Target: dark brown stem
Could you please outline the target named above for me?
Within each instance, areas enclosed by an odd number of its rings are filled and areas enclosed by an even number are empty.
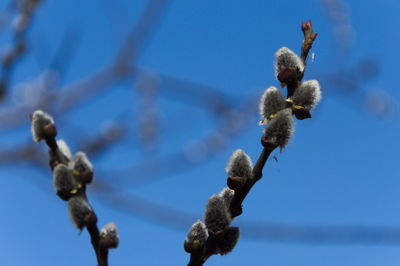
[[[317,37],[318,33],[313,33],[313,29],[311,20],[304,22],[302,22],[302,30],[304,37],[301,48],[301,58],[304,64],[306,67],[306,63],[309,52],[312,47],[313,43]],[[304,75],[305,69],[304,67],[304,71],[300,73],[299,77],[299,81],[301,81]]]
[[[204,264],[206,260],[203,259],[201,254],[197,253],[191,253],[190,260],[188,264],[188,266],[200,266]]]
[[[305,22],[302,23],[302,29],[304,37],[304,39],[302,43],[301,52],[301,58],[303,61],[304,65],[306,65],[306,60],[309,52],[312,47],[312,45],[316,38],[318,34],[319,33],[313,33],[312,23],[310,19],[309,21]]]
[[[94,223],[86,226],[86,228],[91,238],[91,243],[95,252],[98,264],[98,266],[107,266],[108,264],[108,250],[100,247],[99,243],[100,239],[100,235],[99,230],[96,223]]]
[[[213,255],[217,254],[217,244],[215,238],[214,238],[211,233],[205,244],[203,249],[197,252],[191,253],[190,260],[188,264],[188,266],[200,266],[204,264],[208,259],[210,257]]]
[[[301,77],[301,79],[299,76],[297,81],[296,79],[294,82],[286,84],[287,90],[287,98],[288,98],[292,97],[296,89],[300,86],[301,82],[300,82],[302,78],[304,74],[302,72],[301,75],[300,73]]]
[[[317,37],[317,33],[313,33],[312,22],[308,21],[306,22],[302,22],[302,31],[304,36],[304,40],[302,41],[301,52],[301,59],[304,65],[304,71],[296,71],[296,73],[292,72],[295,70],[287,71],[283,71],[278,75],[280,81],[284,81],[284,84],[287,88],[287,98],[292,97],[295,91],[301,84],[301,80],[303,79],[305,71],[307,58],[313,43]],[[295,76],[292,78],[287,78],[292,76],[293,74]]]

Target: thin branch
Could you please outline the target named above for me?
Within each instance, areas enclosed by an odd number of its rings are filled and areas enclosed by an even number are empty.
[[[108,264],[108,250],[106,249],[100,248],[99,242],[100,238],[99,230],[97,224],[97,217],[95,223],[89,223],[86,227],[91,239],[91,243],[94,251],[96,255],[98,266],[107,266]],[[46,139],[46,143],[55,156],[58,163],[68,164],[68,160],[62,153],[59,149],[56,141],[55,138],[48,138],[50,139]],[[82,191],[82,195],[87,199],[86,191],[85,187]],[[94,215],[96,216],[95,212]]]
[[[108,249],[116,247],[118,243],[117,235],[112,245],[102,245],[102,239],[97,224],[97,215],[90,206],[86,192],[86,185],[92,182],[93,172],[91,164],[88,160],[85,155],[79,154],[85,158],[76,165],[74,159],[78,160],[79,152],[72,158],[68,156],[69,151],[61,150],[59,145],[56,140],[57,130],[53,120],[49,115],[41,111],[37,111],[31,116],[32,122],[32,133],[35,140],[39,141],[43,138],[50,150],[50,167],[54,175],[54,183],[57,190],[57,194],[62,200],[69,201],[70,213],[71,218],[78,228],[86,227],[91,239],[91,243],[97,259],[98,266],[108,266]],[[77,206],[82,209],[72,210],[72,201],[77,202],[85,202],[90,207],[85,207]],[[67,176],[63,173],[58,175],[57,171],[59,165],[63,165],[67,172]],[[79,218],[74,218],[74,212],[78,213]],[[106,234],[103,239],[108,237]],[[82,205],[82,203],[78,203],[77,205]],[[56,180],[58,176],[59,181]],[[68,149],[66,146],[64,149]]]
[[[236,228],[237,233],[234,237],[226,238],[231,220],[243,213],[242,204],[251,189],[263,176],[263,169],[270,154],[279,146],[283,147],[287,141],[278,141],[273,130],[270,133],[266,130],[261,138],[261,142],[263,149],[255,165],[251,170],[251,178],[247,176],[246,172],[251,166],[243,152],[235,153],[236,158],[240,164],[238,170],[242,176],[228,176],[227,183],[230,190],[234,191],[233,197],[227,205],[225,196],[212,196],[209,201],[205,215],[205,223],[204,228],[198,229],[193,225],[185,243],[185,251],[191,254],[188,266],[202,266],[212,255],[219,254],[225,254],[231,251],[234,247],[238,238],[238,228]],[[292,60],[297,64],[296,55],[292,55],[292,51],[284,50],[286,54],[282,55],[285,59],[279,68],[278,79],[287,86],[288,93],[286,101],[286,106],[284,105],[273,114],[272,118],[264,117],[264,119],[278,119],[273,117],[284,117],[279,115],[279,111],[288,109],[292,110],[289,115],[293,114],[299,119],[311,118],[309,110],[304,107],[295,105],[291,98],[300,86],[304,75],[307,56],[317,35],[313,33],[311,20],[301,24],[304,38],[301,51],[301,59],[304,65],[304,69],[296,68],[286,62]],[[286,120],[282,120],[282,124],[274,130],[280,132],[284,137],[289,138],[291,129]],[[271,95],[271,100],[276,105],[285,100]],[[225,204],[227,209],[229,218],[224,213],[223,209]],[[208,234],[197,232],[203,232],[200,230],[207,230]],[[269,126],[272,127],[274,121],[271,120]],[[204,243],[204,235],[208,236]],[[210,216],[207,223],[207,213]],[[222,205],[219,203],[222,199]]]
[[[310,20],[306,22],[303,22],[301,26],[304,37],[301,48],[301,58],[304,64],[305,66],[310,49],[312,48],[313,43],[315,40],[318,34],[317,33],[313,33],[312,23]]]

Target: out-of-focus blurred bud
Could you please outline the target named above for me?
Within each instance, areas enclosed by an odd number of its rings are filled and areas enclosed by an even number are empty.
[[[71,220],[76,227],[81,230],[86,226],[91,224],[95,224],[97,222],[97,218],[92,208],[86,199],[82,196],[73,196],[68,202],[68,208],[69,216]]]
[[[69,200],[72,196],[77,194],[78,190],[78,185],[69,168],[63,164],[59,164],[54,168],[53,175],[53,184],[57,193],[57,194],[61,199],[65,200]]]
[[[21,1],[20,6],[20,7],[23,11],[24,12],[28,13],[32,13],[36,7],[41,1],[42,0],[24,0],[26,1]]]
[[[296,81],[298,77],[298,75],[304,71],[304,65],[301,59],[292,51],[286,47],[282,47],[277,51],[275,55],[276,59],[275,64],[275,76],[281,83],[286,84],[290,84]]]
[[[364,107],[368,112],[381,118],[384,118],[388,116],[393,114],[396,109],[398,109],[397,103],[396,102],[394,98],[385,91],[383,90],[376,90],[372,91],[366,91],[363,95]]]
[[[103,227],[100,232],[100,246],[103,248],[110,249],[117,248],[119,243],[119,239],[118,230],[115,224],[111,222],[103,226]]]
[[[235,191],[227,187],[223,189],[219,194],[220,197],[223,198],[225,204],[227,208],[228,210],[230,206],[230,204],[234,196]]]
[[[250,157],[242,150],[238,148],[231,156],[229,160],[227,165],[226,170],[228,177],[228,184],[229,188],[236,190],[240,188],[247,180],[251,178],[252,174],[252,163]]]
[[[217,252],[221,255],[225,255],[229,253],[233,250],[239,239],[240,235],[240,231],[238,227],[228,227],[230,228],[226,229],[222,238],[217,240]]]
[[[316,80],[310,80],[302,83],[295,91],[291,99],[293,101],[294,107],[302,108],[300,107],[302,107],[310,111],[311,110],[317,105],[321,98],[321,91],[319,82]]]
[[[13,23],[13,27],[16,32],[21,32],[25,30],[29,20],[29,18],[28,14],[24,13],[19,13],[21,14],[16,15],[13,20],[12,25]]]
[[[18,55],[18,56],[23,54],[26,50],[27,49],[26,44],[24,41],[19,41],[16,45],[15,50],[15,54]]]
[[[15,57],[16,57],[16,53],[15,48],[12,48],[3,56],[2,61],[3,68],[9,68],[14,61]]]
[[[199,220],[193,224],[188,233],[185,239],[184,244],[184,248],[187,253],[193,253],[198,251],[202,249],[204,246],[208,238],[208,234],[206,226]]]
[[[92,182],[93,178],[93,166],[87,157],[87,155],[83,152],[77,152],[71,159],[70,165],[73,170],[73,174],[78,182],[85,184],[88,184]]]
[[[283,148],[288,144],[292,135],[294,131],[294,123],[292,115],[292,111],[288,108],[277,113],[276,117],[273,118],[265,129],[264,134],[266,140],[276,144]]]
[[[53,118],[48,114],[40,110],[36,110],[32,115],[31,120],[32,118],[31,130],[34,141],[38,142],[43,139],[49,138],[53,138],[57,135],[57,131],[54,122]]]
[[[229,225],[231,221],[231,217],[225,203],[223,198],[218,195],[214,195],[209,198],[206,208],[204,220],[210,234],[211,234],[215,237],[221,236],[223,232]]]
[[[262,118],[262,121],[260,121],[260,125],[267,123],[267,121],[273,118],[276,114],[278,112],[286,108],[286,101],[280,90],[273,86],[271,86],[264,92],[261,98],[259,106],[260,114]]]

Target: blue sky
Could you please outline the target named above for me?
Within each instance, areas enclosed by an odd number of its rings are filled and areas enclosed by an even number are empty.
[[[296,132],[291,144],[282,153],[274,152],[279,161],[269,160],[264,170],[264,177],[254,188],[244,203],[244,213],[234,222],[250,230],[243,229],[240,241],[232,253],[226,256],[213,256],[205,265],[308,265],[375,266],[394,265],[400,261],[398,246],[381,243],[313,244],[250,239],[252,222],[335,228],[339,226],[399,228],[400,220],[398,189],[400,185],[398,160],[400,146],[397,140],[399,130],[397,77],[400,39],[398,34],[400,5],[395,1],[264,1],[193,1],[171,0],[161,21],[138,58],[137,65],[146,70],[163,84],[156,92],[154,103],[159,132],[154,150],[146,151],[137,142],[138,120],[143,117],[136,83],[132,80],[119,81],[72,110],[57,115],[59,136],[67,141],[73,150],[79,148],[79,141],[93,136],[113,120],[118,119],[125,124],[130,134],[112,147],[93,157],[97,178],[109,183],[119,190],[118,195],[133,204],[131,213],[111,201],[106,192],[89,188],[89,196],[99,218],[99,225],[114,221],[120,229],[120,247],[110,252],[109,265],[186,265],[189,255],[183,251],[183,241],[192,221],[172,214],[168,218],[180,226],[175,227],[148,217],[154,214],[138,197],[190,214],[193,219],[201,218],[208,197],[222,189],[226,181],[225,166],[230,154],[238,148],[244,149],[255,161],[261,149],[259,142],[262,130],[257,124],[259,118],[256,107],[252,109],[243,129],[218,152],[197,164],[188,166],[184,157],[178,157],[177,164],[150,163],[151,167],[134,168],[143,161],[170,154],[183,154],[196,144],[201,158],[201,139],[210,134],[220,120],[209,108],[187,99],[191,86],[184,86],[185,94],[170,93],[159,73],[215,88],[224,95],[229,95],[229,106],[240,107],[248,97],[257,97],[270,85],[279,86],[273,75],[273,54],[284,45],[299,53],[302,38],[300,22],[311,18],[318,36],[313,48],[314,62],[309,61],[305,79],[317,79],[322,83],[323,99],[310,120],[296,122]],[[50,170],[33,167],[29,162],[12,161],[1,165],[0,208],[3,212],[0,222],[0,256],[3,265],[95,265],[95,258],[86,232],[79,234],[68,219],[65,202],[56,197],[52,187]],[[59,2],[49,0],[40,5],[28,35],[31,49],[18,64],[12,79],[13,97],[2,106],[17,106],[21,100],[17,85],[34,80],[47,68],[68,30],[76,33],[71,41],[76,47],[66,69],[61,78],[61,90],[110,64],[132,25],[137,21],[146,1],[73,1]],[[354,69],[358,66],[368,66],[363,59],[374,60],[378,67],[375,76],[353,91],[349,87],[332,82],[333,76],[352,81],[357,79]],[[31,141],[29,134],[29,119],[22,126],[2,132],[0,144],[5,148],[18,148]],[[364,105],[371,95],[379,95],[390,102],[391,112],[383,116],[369,111],[379,105]],[[345,8],[344,19],[333,21],[325,7],[332,2],[336,2]],[[0,33],[0,47],[2,54],[10,44],[10,29]],[[347,37],[343,40],[334,32],[347,26]],[[5,10],[6,1],[1,1],[0,10]],[[149,181],[137,182],[150,177],[157,177]],[[45,150],[45,145],[39,142],[40,149]]]

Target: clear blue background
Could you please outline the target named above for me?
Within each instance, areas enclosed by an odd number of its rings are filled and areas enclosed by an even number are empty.
[[[162,19],[138,59],[138,65],[152,72],[165,74],[213,87],[232,97],[231,106],[241,106],[243,100],[261,93],[269,85],[279,85],[274,78],[272,65],[274,52],[283,45],[299,52],[302,38],[300,22],[311,18],[318,36],[313,49],[314,61],[309,63],[305,79],[319,79],[323,89],[323,99],[311,120],[297,121],[294,140],[282,154],[276,152],[279,161],[270,160],[266,165],[263,178],[253,189],[245,202],[244,213],[235,223],[244,224],[248,221],[314,226],[372,226],[395,227],[400,226],[399,123],[397,104],[399,97],[398,82],[400,37],[398,32],[400,5],[395,0],[372,1],[211,1],[192,1],[176,0],[170,2]],[[138,96],[133,80],[115,84],[73,110],[59,115],[59,135],[75,149],[82,138],[93,136],[108,121],[122,115],[131,135],[93,159],[98,177],[119,189],[119,196],[135,205],[133,212],[107,198],[107,193],[93,188],[88,193],[101,225],[113,220],[120,229],[120,247],[110,252],[109,265],[185,265],[190,257],[183,251],[183,241],[192,221],[200,217],[209,196],[220,191],[226,182],[224,169],[228,158],[235,149],[242,148],[255,160],[261,150],[259,140],[262,130],[257,125],[258,114],[255,107],[245,128],[218,153],[198,164],[179,168],[152,181],[134,185],[136,180],[147,176],[146,170],[119,171],[134,168],[148,157],[180,152],[206,135],[219,121],[210,111],[178,96],[158,91],[156,102],[160,134],[156,150],[149,152],[141,149],[135,136],[141,111],[138,106]],[[56,197],[52,188],[50,171],[34,167],[28,162],[17,161],[2,162],[0,193],[0,257],[1,265],[95,265],[95,258],[86,232],[79,234],[67,217],[66,204]],[[65,32],[72,27],[78,34],[73,41],[77,47],[62,78],[61,88],[73,83],[111,63],[125,37],[143,9],[146,1],[56,1],[46,0],[39,6],[28,37],[31,49],[18,64],[12,80],[13,86],[34,80],[45,70],[63,39]],[[226,256],[213,256],[205,265],[311,265],[372,266],[397,265],[400,261],[399,245],[351,243],[345,244],[331,244],[298,243],[250,239],[243,230],[241,239],[233,252]],[[373,79],[364,82],[353,92],[345,85],[332,82],[331,77],[338,74],[352,81],[351,70],[365,57],[378,62],[379,71]],[[193,220],[170,214],[168,219],[176,222],[176,226],[144,217],[148,207],[135,196],[193,215]],[[0,144],[6,149],[13,149],[32,142],[29,135],[29,121],[27,117],[24,126],[1,132]],[[391,111],[382,115],[370,111],[380,106],[363,104],[370,95],[379,95],[388,101]],[[336,2],[344,7],[344,18],[335,20],[327,9],[329,2]],[[11,45],[11,33],[8,29],[0,34],[0,46],[3,52]],[[18,92],[14,98],[3,105],[11,106],[19,104]],[[156,163],[151,167],[161,171],[172,166]],[[7,1],[1,1],[0,8],[6,10]],[[40,149],[45,150],[45,145],[39,142]]]

